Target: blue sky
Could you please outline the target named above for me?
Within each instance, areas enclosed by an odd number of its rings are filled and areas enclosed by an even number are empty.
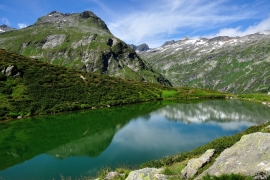
[[[54,10],[64,13],[77,13],[89,10],[93,12],[103,20],[104,20],[112,33],[117,37],[129,44],[134,44],[138,45],[142,43],[146,43],[151,47],[157,47],[161,45],[166,41],[171,40],[179,40],[186,36],[190,38],[207,37],[211,37],[219,35],[236,36],[241,36],[266,30],[270,30],[270,0],[2,0],[0,3],[0,24],[6,24],[12,27],[21,28],[35,23],[38,18],[47,14]]]

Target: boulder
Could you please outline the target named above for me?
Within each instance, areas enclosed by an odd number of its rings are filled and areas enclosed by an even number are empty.
[[[247,176],[251,176],[255,179],[266,179],[270,177],[270,133],[257,132],[252,134],[242,136],[241,140],[235,144],[231,147],[223,151],[212,166],[201,174],[197,179],[200,179],[207,174],[212,175],[219,176],[223,174],[231,174],[231,173],[244,175]]]
[[[15,65],[9,65],[9,66],[1,70],[3,71],[1,71],[4,75],[8,76],[12,76],[15,75],[18,71],[17,66]]]
[[[165,175],[161,174],[161,173],[163,169],[149,168],[146,168],[142,169],[130,172],[129,176],[125,179],[128,180],[151,180],[149,179],[154,180],[165,180],[167,179]]]
[[[210,161],[214,154],[215,150],[213,149],[209,149],[202,155],[198,158],[191,159],[189,160],[187,165],[181,172],[181,177],[184,179],[189,179],[194,177],[197,173],[199,168],[203,167],[204,165]]]
[[[10,65],[6,67],[1,70],[1,73],[6,76],[12,76],[16,78],[19,78],[23,77],[23,72],[19,70],[18,69],[16,65]]]

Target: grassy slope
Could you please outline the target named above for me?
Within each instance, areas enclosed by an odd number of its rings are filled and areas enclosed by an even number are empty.
[[[216,91],[197,89],[187,87],[179,88],[173,88],[165,87],[148,83],[143,83],[127,79],[114,78],[104,75],[83,72],[56,65],[49,64],[12,53],[6,51],[2,49],[0,52],[0,70],[10,65],[16,65],[23,74],[23,78],[5,77],[0,72],[0,84],[0,116],[1,120],[15,118],[18,116],[26,116],[42,114],[48,114],[66,111],[85,109],[93,107],[97,108],[109,105],[117,105],[148,101],[152,100],[171,99],[187,99],[210,98],[223,98],[227,95]],[[84,81],[82,77],[86,78]]]

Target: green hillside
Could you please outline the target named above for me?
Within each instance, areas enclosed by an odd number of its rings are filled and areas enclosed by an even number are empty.
[[[122,79],[94,73],[89,73],[67,68],[62,66],[54,65],[42,62],[35,59],[28,58],[14,53],[7,52],[6,50],[0,49],[0,102],[0,119],[16,118],[19,116],[28,116],[42,114],[48,114],[60,112],[91,108],[98,108],[110,106],[155,100],[168,99],[187,99],[220,97],[225,98],[224,94],[214,91],[190,88],[186,87],[182,88],[172,88],[159,85],[136,81],[129,79]]]
[[[112,35],[104,22],[92,12],[88,11],[81,13],[65,14],[54,11],[38,19],[36,23],[23,29],[10,31],[0,34],[0,48],[43,61],[48,63],[65,66],[71,68],[77,69],[88,72],[95,72],[112,76],[128,78],[140,81],[145,81],[158,84],[171,85],[169,81],[164,78],[158,73],[153,71],[150,65],[149,65],[136,54],[137,53],[125,43],[113,35]]]

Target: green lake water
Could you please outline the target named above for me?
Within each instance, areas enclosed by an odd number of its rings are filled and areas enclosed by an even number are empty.
[[[250,126],[262,123],[270,120],[270,111],[269,107],[259,104],[252,103],[233,100],[212,100],[202,102],[190,103],[154,102],[102,109],[76,112],[54,115],[30,118],[3,123],[0,124],[0,178],[9,180],[52,179],[61,179],[61,176],[67,177],[78,178],[84,176],[95,176],[100,169],[108,167],[138,167],[141,163],[166,156],[188,151],[222,136],[228,136],[244,130]]]

